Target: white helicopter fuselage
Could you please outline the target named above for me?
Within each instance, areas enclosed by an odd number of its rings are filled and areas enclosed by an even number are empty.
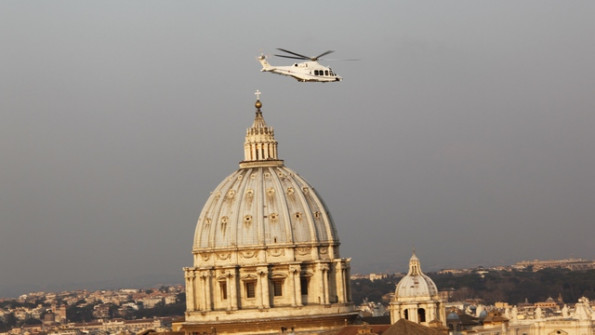
[[[334,73],[330,67],[326,67],[315,61],[309,61],[298,63],[288,66],[273,66],[269,64],[264,55],[257,57],[262,66],[261,72],[270,72],[281,75],[290,76],[301,82],[333,82],[342,81],[341,77]]]

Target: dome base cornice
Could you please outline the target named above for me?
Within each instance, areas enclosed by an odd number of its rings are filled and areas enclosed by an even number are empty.
[[[265,246],[222,248],[213,249],[201,248],[194,248],[193,253],[196,267],[209,266],[213,266],[217,264],[242,265],[252,265],[260,263],[276,263],[297,262],[320,261],[331,261],[339,259],[339,243],[335,242],[323,243],[305,243],[285,245]]]
[[[281,167],[285,164],[283,160],[266,160],[264,161],[243,161],[239,163],[240,168],[243,169],[251,168],[266,167]]]

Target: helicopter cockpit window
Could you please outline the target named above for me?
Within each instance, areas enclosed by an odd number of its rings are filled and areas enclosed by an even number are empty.
[[[325,75],[328,76],[329,75],[329,71],[327,70],[325,70]]]

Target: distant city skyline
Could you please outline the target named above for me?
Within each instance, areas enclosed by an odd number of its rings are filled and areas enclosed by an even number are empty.
[[[362,3],[345,1],[282,3],[267,1],[255,3],[171,2],[145,0],[125,2],[53,2],[5,1],[0,3],[0,154],[0,296],[16,296],[29,291],[94,285],[128,286],[137,283],[183,281],[182,267],[192,264],[192,243],[198,216],[210,193],[242,161],[245,130],[253,123],[255,90],[261,91],[262,110],[279,143],[279,158],[311,184],[324,200],[334,220],[341,243],[341,257],[351,258],[352,272],[399,272],[406,268],[413,246],[427,270],[512,264],[523,260],[576,258],[595,259],[595,149],[595,68],[591,59],[595,51],[595,1],[469,1],[426,3],[411,1]],[[309,55],[335,50],[325,61],[344,79],[336,83],[300,83],[291,78],[262,72],[257,57],[262,53],[271,56],[271,63],[290,65],[292,60],[273,57],[278,47]]]
[[[112,281],[82,283],[74,284],[61,284],[43,289],[37,289],[27,292],[18,295],[26,295],[42,291],[48,293],[54,292],[84,290],[93,291],[97,290],[146,289],[150,289],[157,288],[163,285],[168,286],[183,286],[183,280],[176,276],[165,276],[149,275],[142,278],[125,279],[123,278],[116,278]],[[458,273],[462,273],[466,270],[473,271],[481,268],[501,270],[500,268],[522,267],[539,265],[533,270],[556,267],[574,270],[595,269],[595,260],[591,260],[579,258],[575,259],[571,259],[549,260],[525,260],[512,264],[494,265],[490,266],[480,265],[464,268],[451,268],[427,269],[426,273],[442,273],[447,272]],[[384,275],[393,274],[406,274],[408,269],[404,268],[399,271],[389,272],[372,272],[352,273],[352,278],[360,278],[369,277],[380,278]],[[17,298],[19,296],[0,296],[0,300],[5,299]],[[128,282],[128,285],[121,286],[123,282]]]

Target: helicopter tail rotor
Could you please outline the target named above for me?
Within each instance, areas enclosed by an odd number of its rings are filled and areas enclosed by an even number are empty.
[[[269,70],[272,66],[268,63],[266,55],[265,55],[261,53],[261,55],[257,57],[258,61],[261,63],[262,67],[261,71],[265,72]]]

